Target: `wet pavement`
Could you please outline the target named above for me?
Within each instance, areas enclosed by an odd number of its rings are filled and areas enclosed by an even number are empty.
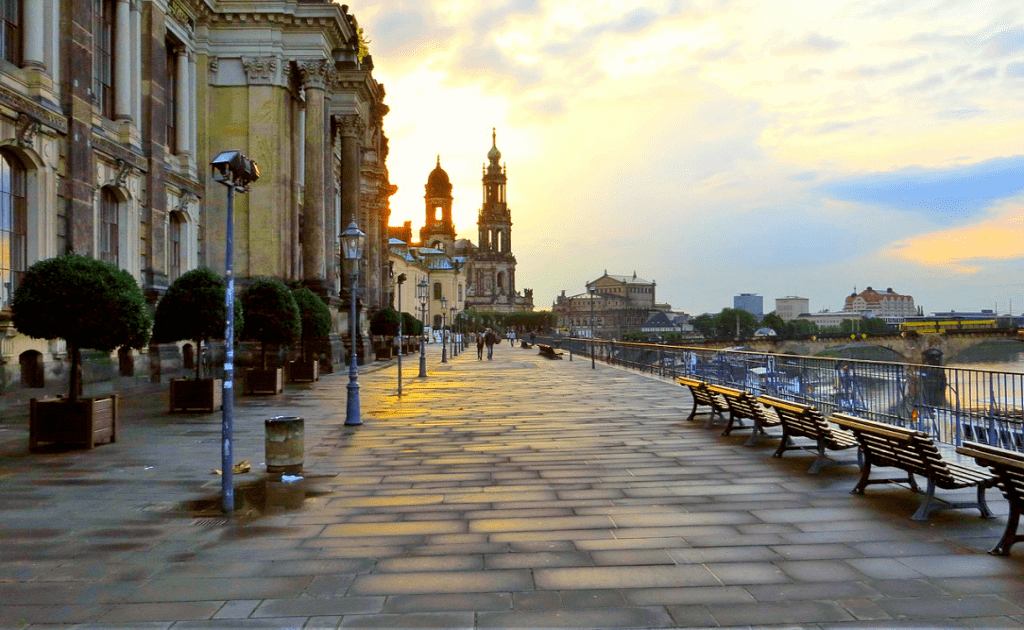
[[[988,494],[997,519],[981,520],[975,509],[938,512],[925,524],[909,521],[919,499],[904,486],[872,486],[864,497],[849,494],[859,475],[855,464],[826,467],[818,477],[805,474],[813,456],[797,451],[772,460],[775,439],[747,448],[742,430],[729,436],[686,420],[692,404],[685,387],[581,359],[552,361],[506,344],[496,348],[493,361],[479,361],[471,350],[440,365],[438,347],[429,348],[428,378],[419,379],[417,356],[405,359],[404,396],[397,397],[395,365],[360,374],[363,426],[344,427],[347,372],[334,373],[311,385],[287,385],[285,395],[237,399],[234,456],[252,462],[253,472],[236,475],[240,508],[232,519],[219,513],[220,414],[168,414],[166,393],[126,398],[117,442],[88,451],[51,448],[27,454],[27,419],[7,416],[0,426],[0,627],[269,628],[428,627],[432,628],[865,627],[1024,627],[1024,544],[1008,558],[987,555],[1005,527],[1006,502],[995,489]],[[305,418],[305,463],[302,481],[264,473],[264,419],[284,415]]]

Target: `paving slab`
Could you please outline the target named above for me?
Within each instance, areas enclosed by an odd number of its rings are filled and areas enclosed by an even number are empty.
[[[317,384],[289,385],[284,395],[235,399],[235,457],[252,463],[252,472],[234,476],[240,509],[225,517],[219,507],[220,414],[168,414],[166,392],[126,398],[117,442],[90,451],[52,447],[28,454],[26,418],[7,415],[0,420],[0,628],[292,628],[424,627],[467,628],[850,627],[1020,627],[1024,618],[1024,547],[1005,558],[986,555],[1005,525],[1005,502],[994,492],[990,501],[998,518],[984,521],[969,510],[940,512],[924,525],[908,520],[920,499],[902,487],[849,495],[859,473],[855,466],[831,466],[817,476],[806,475],[808,457],[771,458],[771,444],[745,447],[746,435],[727,436],[685,420],[692,405],[687,389],[657,377],[584,361],[548,361],[527,350],[499,348],[491,362],[477,362],[471,353],[440,366],[432,355],[427,378],[419,378],[417,361],[405,364],[403,397],[396,396],[397,368],[393,363],[364,366],[359,377],[364,425],[344,426],[348,374],[326,374]],[[305,462],[300,492],[287,495],[265,469],[263,420],[283,414],[305,418]]]

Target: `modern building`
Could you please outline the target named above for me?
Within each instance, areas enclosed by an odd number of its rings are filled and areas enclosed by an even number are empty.
[[[259,164],[263,174],[248,193],[235,196],[234,271],[242,285],[250,277],[269,276],[313,289],[331,303],[336,333],[347,331],[349,284],[340,253],[340,233],[353,220],[368,236],[359,282],[361,307],[369,311],[388,303],[391,288],[387,279],[389,198],[396,190],[387,179],[384,89],[374,78],[356,18],[342,5],[321,0],[241,2],[220,0],[5,0],[0,92],[0,206],[12,211],[0,213],[0,360],[14,366],[23,352],[39,352],[49,374],[59,374],[66,355],[62,344],[24,338],[11,325],[9,302],[23,273],[36,261],[71,252],[109,261],[134,276],[154,306],[177,276],[200,265],[224,271],[226,188],[209,177],[209,162],[221,150],[238,150]],[[145,350],[134,365],[150,367],[158,379],[160,362],[147,361]],[[18,382],[15,373],[8,369],[0,386]]]
[[[817,325],[819,329],[825,328],[840,327],[844,321],[854,321],[862,319],[863,315],[859,313],[840,311],[835,312],[823,311],[818,313],[803,313],[796,318],[797,320],[808,321]]]
[[[899,294],[888,288],[883,292],[877,292],[869,286],[859,294],[855,291],[845,298],[843,311],[857,313],[864,315],[870,313],[884,320],[888,325],[896,325],[917,314],[917,309],[912,296]]]
[[[775,303],[776,303],[775,312],[782,320],[787,322],[796,319],[799,315],[810,312],[809,303],[809,299],[795,296],[788,296],[781,298],[776,298]]]
[[[734,297],[734,301],[733,308],[745,311],[753,315],[760,321],[763,317],[763,297],[757,294],[749,293],[742,293]]]

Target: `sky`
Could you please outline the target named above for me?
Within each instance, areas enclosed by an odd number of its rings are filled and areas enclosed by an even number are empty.
[[[870,287],[911,295],[925,311],[1024,310],[1024,6],[1019,0],[818,0],[488,0],[346,0],[369,41],[375,77],[386,89],[389,178],[400,189],[391,199],[391,226],[412,220],[415,235],[425,219],[424,185],[438,158],[454,184],[453,218],[459,236],[477,242],[476,220],[481,203],[481,172],[494,128],[507,172],[517,289],[533,288],[536,308],[548,308],[563,289],[571,296],[605,272],[656,281],[657,300],[694,315],[730,307],[737,293],[761,294],[766,312],[784,295],[809,298],[811,311],[841,310],[846,295]]]

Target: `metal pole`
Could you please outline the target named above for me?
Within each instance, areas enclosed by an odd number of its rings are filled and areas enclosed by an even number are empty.
[[[358,377],[356,340],[357,334],[356,312],[358,269],[358,260],[352,260],[353,270],[351,274],[352,280],[352,287],[350,297],[351,357],[349,375],[350,379],[347,388],[347,395],[346,426],[361,426]]]
[[[425,319],[426,315],[426,306],[425,302],[421,302],[421,321],[424,325],[421,334],[421,347],[420,358],[419,377],[427,377],[425,352],[426,344]]]
[[[233,183],[228,185],[227,201],[225,266],[226,288],[225,295],[226,315],[224,377],[222,388],[222,450],[221,477],[222,511],[228,515],[234,512],[232,428],[234,369],[233,361],[234,357],[234,288],[233,265],[233,210],[234,188]]]
[[[442,350],[441,363],[447,363],[447,356],[446,352],[447,348],[446,321],[446,314],[442,308]]]
[[[398,369],[398,396],[401,396],[403,392],[402,387],[402,363],[403,341],[403,321],[401,297],[402,282],[398,281],[398,310],[399,316],[398,339],[398,355],[397,359]]]
[[[594,316],[594,302],[595,292],[591,290],[591,341],[590,345],[592,364],[592,369],[596,369],[595,358],[595,340],[596,334]]]

